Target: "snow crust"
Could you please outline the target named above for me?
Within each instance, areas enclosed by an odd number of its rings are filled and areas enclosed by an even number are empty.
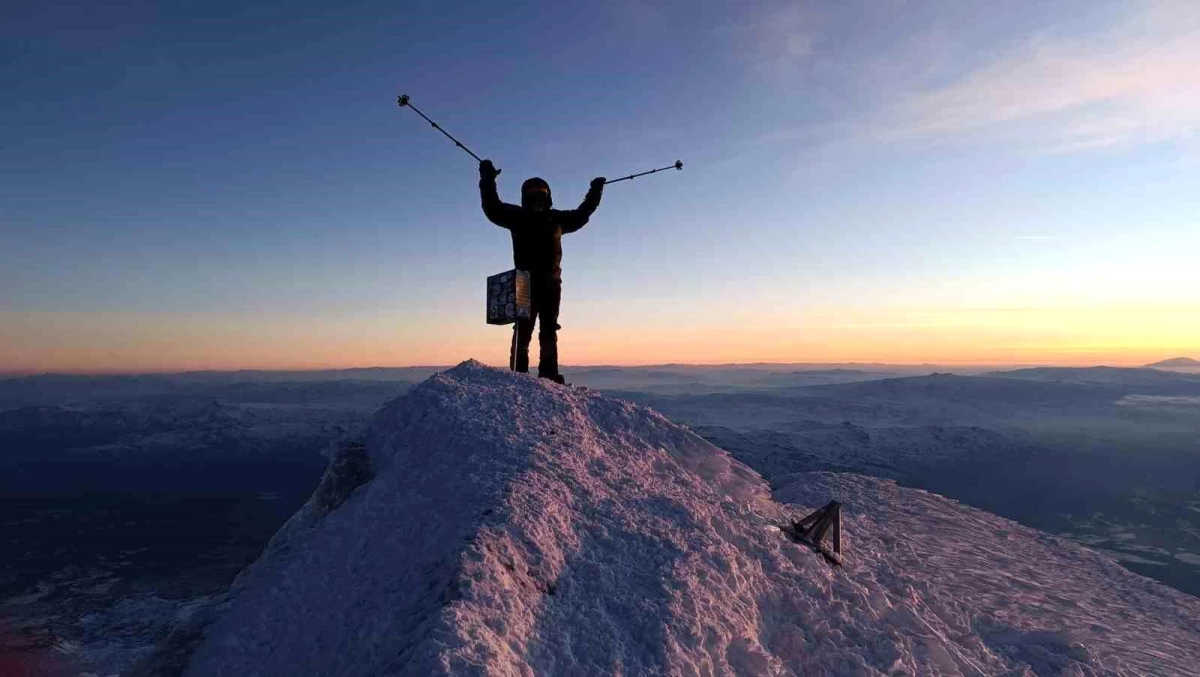
[[[888,602],[875,619],[877,632],[888,634],[910,657],[947,650],[939,660],[960,665],[978,660],[977,654],[990,654],[1036,675],[1196,675],[1200,664],[1200,600],[1125,569],[1107,555],[932,493],[898,486],[894,481],[860,475],[822,472],[798,474],[777,478],[776,500],[804,504],[834,498],[843,503],[843,533],[849,534],[851,555],[844,573],[855,582],[861,602],[883,597]],[[907,662],[904,672],[927,673],[919,662]],[[995,674],[991,668],[981,668],[982,674]]]
[[[422,383],[378,413],[365,444],[372,477],[329,510],[307,507],[274,538],[261,559],[239,577],[225,601],[199,617],[215,619],[196,635],[182,670],[185,675],[645,675],[852,675],[1191,674],[1200,661],[1200,601],[1127,571],[1101,555],[931,494],[864,477],[822,473],[788,476],[773,500],[767,482],[725,452],[646,408],[467,362]],[[844,502],[847,565],[836,570],[810,549],[791,542],[775,527],[834,496]]]

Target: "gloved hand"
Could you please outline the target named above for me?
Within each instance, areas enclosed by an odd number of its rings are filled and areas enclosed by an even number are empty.
[[[596,177],[591,181],[590,186],[591,190],[596,191],[601,191],[605,185],[606,179],[605,177]]]
[[[486,160],[481,161],[479,167],[480,179],[487,181],[494,181],[500,172],[495,167],[491,160]]]

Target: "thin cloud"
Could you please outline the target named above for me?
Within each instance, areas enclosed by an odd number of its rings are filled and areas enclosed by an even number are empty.
[[[1016,127],[1022,137],[1043,144],[1050,152],[1076,152],[1111,148],[1138,142],[1153,142],[1191,136],[1200,130],[1200,78],[1196,77],[1196,65],[1200,63],[1200,3],[1171,0],[1155,0],[1143,3],[1141,10],[1104,34],[1073,38],[1034,39],[985,67],[946,87],[907,96],[894,109],[895,124],[886,134],[895,138],[951,135]]]
[[[715,36],[729,40],[734,54],[753,71],[761,75],[778,76],[789,74],[797,64],[808,60],[816,54],[818,33],[817,16],[808,2],[771,0],[756,6],[737,21],[715,27],[713,32]]]
[[[757,35],[756,43],[759,47],[761,58],[767,61],[791,62],[813,56],[815,49],[814,19],[811,12],[801,3],[791,3],[776,8],[765,15],[755,28]]]
[[[966,19],[958,2],[919,0],[910,3],[878,2],[836,12],[819,2],[768,3],[736,30],[751,72],[778,77],[776,83],[824,103],[830,118],[762,132],[754,142],[798,141],[806,144],[842,141],[942,143],[966,139],[1059,154],[1104,151],[1136,144],[1192,138],[1200,131],[1200,77],[1195,76],[1200,59],[1200,3],[1193,0],[1130,0],[1127,11],[1104,28],[1072,33],[1063,31],[1000,39],[985,49],[974,43],[987,32],[982,15]],[[887,28],[913,12],[930,18],[925,26],[907,22],[908,34]]]
[[[615,0],[605,5],[623,31],[640,31],[648,29],[656,30],[662,27],[667,20],[665,12],[662,8],[644,0]]]

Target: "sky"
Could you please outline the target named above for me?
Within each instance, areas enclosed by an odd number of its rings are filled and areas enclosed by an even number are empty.
[[[594,176],[616,177],[684,160],[685,169],[611,185],[587,228],[564,238],[564,295],[559,342],[564,364],[786,362],[1133,365],[1200,351],[1200,4],[1189,0],[1018,0],[1002,3],[969,0],[482,2],[231,3],[64,3],[16,1],[0,29],[0,305],[0,371],[20,373],[383,366],[507,361],[509,329],[485,325],[484,278],[512,267],[510,237],[480,213],[476,163],[395,101],[400,93],[501,170],[500,195],[513,203],[524,177],[546,176],[560,208],[580,201]]]

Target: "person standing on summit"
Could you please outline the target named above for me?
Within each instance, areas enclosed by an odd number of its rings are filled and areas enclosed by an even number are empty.
[[[557,334],[561,295],[561,235],[578,231],[586,224],[599,205],[606,179],[602,177],[593,179],[586,197],[576,210],[552,210],[552,194],[546,180],[536,177],[526,180],[521,187],[521,206],[503,203],[497,194],[496,178],[499,173],[490,160],[482,160],[479,166],[482,209],[489,221],[511,232],[515,269],[529,272],[531,291],[531,313],[529,319],[519,319],[515,325],[510,354],[510,369],[523,373],[529,371],[529,349],[536,320],[540,323],[538,376],[561,384],[565,381],[558,368]]]

